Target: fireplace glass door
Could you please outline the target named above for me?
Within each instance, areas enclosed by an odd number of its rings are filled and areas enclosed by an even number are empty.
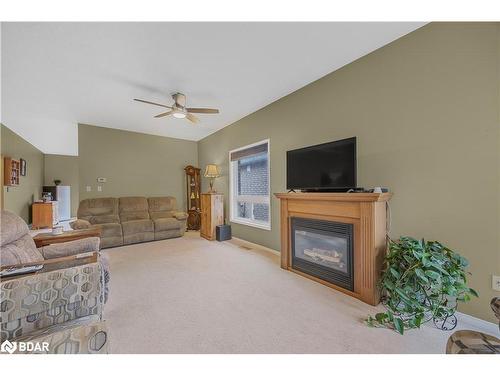
[[[353,291],[353,225],[352,224],[299,218],[294,217],[291,222],[292,226],[292,267],[298,270]]]

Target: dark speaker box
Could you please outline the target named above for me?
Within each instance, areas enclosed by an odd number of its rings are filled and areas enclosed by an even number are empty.
[[[229,225],[217,225],[216,228],[216,239],[217,241],[221,241],[230,240],[231,238],[231,226]]]

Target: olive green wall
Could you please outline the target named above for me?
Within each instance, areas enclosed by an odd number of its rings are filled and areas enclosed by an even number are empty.
[[[22,217],[27,223],[31,223],[31,213],[30,206],[34,199],[40,199],[42,190],[44,169],[43,160],[43,153],[5,126],[1,124],[1,149],[0,151],[3,156],[8,156],[17,159],[24,158],[27,162],[27,176],[21,176],[19,186],[13,187],[4,187],[4,208],[8,210],[12,211]]]
[[[358,186],[387,186],[393,191],[391,236],[407,235],[442,241],[468,258],[471,263],[471,286],[480,291],[480,298],[462,306],[460,310],[478,317],[494,321],[488,302],[496,294],[491,288],[491,275],[500,273],[500,246],[499,231],[500,195],[499,66],[499,25],[492,23],[432,23],[277,101],[200,141],[198,150],[200,168],[211,162],[222,166],[223,177],[216,180],[215,187],[228,196],[228,150],[270,138],[271,193],[284,192],[286,187],[285,150],[356,136],[358,144]],[[232,223],[234,236],[279,250],[280,246],[279,229],[279,201],[272,197],[272,230],[268,231]]]
[[[61,185],[70,186],[71,192],[71,216],[76,217],[79,201],[79,170],[78,157],[76,156],[57,155],[51,154],[44,154],[44,185],[53,186],[55,178],[61,180]]]
[[[93,126],[80,124],[78,133],[79,141],[79,190],[80,200],[93,197],[148,196],[170,195],[177,198],[179,208],[185,207],[185,176],[183,168],[188,164],[197,165],[198,161],[197,144],[196,142]],[[97,183],[97,177],[105,177],[108,182],[100,184]],[[97,185],[102,185],[102,192],[97,192]],[[86,192],[86,186],[91,186],[92,192]]]

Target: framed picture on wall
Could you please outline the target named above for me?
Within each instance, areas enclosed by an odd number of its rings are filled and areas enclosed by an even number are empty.
[[[27,170],[27,164],[25,159],[20,159],[20,175],[22,176],[26,176]]]

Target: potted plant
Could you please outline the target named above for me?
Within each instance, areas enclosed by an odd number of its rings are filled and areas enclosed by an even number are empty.
[[[389,249],[384,262],[384,269],[379,286],[383,294],[382,301],[388,311],[367,317],[366,322],[370,327],[385,327],[393,329],[402,334],[406,329],[419,328],[423,323],[432,320],[438,328],[446,330],[455,328],[457,322],[455,315],[457,303],[470,301],[471,296],[478,296],[477,292],[467,286],[467,271],[468,261],[457,253],[436,241],[417,240],[410,237],[402,237],[397,241],[389,240]]]
[[[57,179],[56,179],[53,181],[56,186],[57,186],[61,184],[61,180]]]

